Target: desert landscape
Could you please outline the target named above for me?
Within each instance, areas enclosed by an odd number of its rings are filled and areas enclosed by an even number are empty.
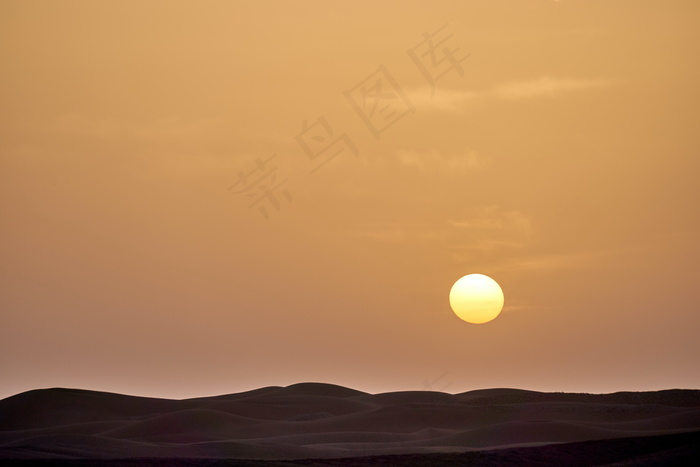
[[[304,383],[283,387],[268,387],[236,394],[181,400],[157,399],[83,390],[58,388],[29,391],[0,401],[0,458],[13,465],[257,465],[452,465],[466,463],[481,465],[668,465],[697,459],[700,454],[700,390],[674,390],[604,394],[546,393],[512,389],[490,389],[454,394],[426,391],[417,391],[371,394],[331,384]]]
[[[700,0],[294,0],[72,0],[50,1],[0,0],[0,466],[212,467],[217,466],[700,466],[700,137]]]

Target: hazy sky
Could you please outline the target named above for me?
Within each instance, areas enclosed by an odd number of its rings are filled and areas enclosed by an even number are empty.
[[[246,1],[0,1],[0,275],[0,398],[32,388],[63,386],[177,398],[237,392],[262,386],[321,380],[367,391],[430,389],[458,392],[489,387],[588,392],[700,387],[700,208],[700,65],[700,3],[695,0]],[[501,284],[507,306],[493,322],[475,326],[459,320],[449,308],[448,295],[453,282],[467,273],[485,273]]]

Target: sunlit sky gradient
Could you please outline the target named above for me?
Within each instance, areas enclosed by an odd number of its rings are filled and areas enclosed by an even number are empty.
[[[372,392],[411,389],[462,391],[490,387],[589,392],[700,387],[699,316],[700,239],[700,101],[700,3],[694,0],[342,1],[1,1],[0,6],[0,161],[1,193],[0,398],[32,388],[62,386],[177,398],[236,392],[262,386],[321,380]],[[507,301],[503,313],[490,324],[470,326],[451,313],[447,297],[454,281],[468,273],[488,274],[502,286]],[[405,96],[389,101],[414,108],[375,138],[350,101],[381,64]],[[431,86],[408,52],[444,25],[445,45],[466,59]],[[265,170],[277,169],[275,183],[287,180],[277,195],[279,211],[265,199],[254,206],[237,181],[275,153]],[[316,170],[324,155],[312,159],[296,139],[322,116],[332,131],[312,144],[339,140],[340,154]]]

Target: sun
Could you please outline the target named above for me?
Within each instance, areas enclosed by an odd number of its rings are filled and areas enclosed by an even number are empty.
[[[450,291],[449,298],[450,305],[455,314],[461,319],[467,322],[475,324],[480,324],[489,322],[496,318],[502,310],[504,303],[504,295],[502,289],[496,281],[486,275],[478,274],[470,274],[462,277],[454,283]]]

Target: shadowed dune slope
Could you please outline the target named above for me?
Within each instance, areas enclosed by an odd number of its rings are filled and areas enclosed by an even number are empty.
[[[253,460],[338,459],[388,455],[479,452],[498,449],[504,452],[518,447],[550,445],[550,449],[568,443],[645,437],[678,436],[700,431],[700,390],[671,390],[639,393],[589,394],[545,393],[512,389],[479,390],[455,395],[426,391],[397,392],[373,395],[340,386],[317,383],[302,383],[286,387],[269,387],[237,394],[181,400],[156,399],[74,389],[50,389],[29,391],[0,401],[0,459],[127,459],[131,458],[192,459],[249,459]],[[681,454],[691,448],[674,446]]]
[[[140,458],[99,460],[97,465],[105,467],[221,467],[234,465],[238,467],[259,467],[263,466],[282,467],[304,466],[309,467],[346,467],[375,466],[414,467],[423,466],[444,467],[458,465],[467,465],[480,467],[521,466],[541,466],[564,465],[571,467],[609,466],[626,467],[695,466],[700,455],[700,432],[671,435],[603,440],[520,448],[508,448],[457,453],[435,453],[325,459],[308,459],[277,461],[188,458]],[[26,459],[5,461],[3,465],[10,467],[87,467],[96,465],[94,459]]]

